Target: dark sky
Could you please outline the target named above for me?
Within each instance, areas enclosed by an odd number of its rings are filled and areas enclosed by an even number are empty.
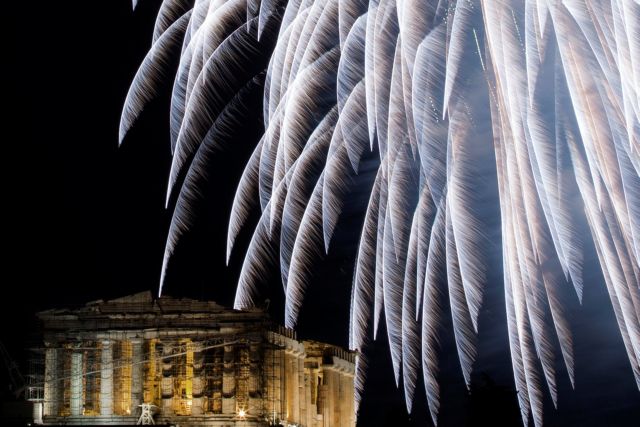
[[[4,223],[3,295],[0,301],[1,339],[14,358],[24,364],[24,349],[33,343],[35,311],[157,288],[169,216],[163,207],[170,158],[168,136],[168,106],[166,97],[151,105],[122,148],[117,147],[118,121],[128,85],[149,46],[157,1],[141,0],[138,11],[131,12],[130,0],[86,1],[24,2],[11,6],[4,17],[9,23],[4,45],[10,59],[4,86],[4,151],[3,155]],[[571,391],[565,372],[559,371],[559,410],[546,401],[546,426],[632,426],[640,417],[640,399],[611,310],[611,305],[596,268],[587,269],[584,304],[569,303],[576,343],[576,391]],[[482,425],[488,419],[495,425],[518,425],[508,351],[500,270],[492,273],[481,321],[480,352],[472,397],[466,394],[450,339],[443,339],[444,351],[442,425]],[[213,165],[215,202],[202,207],[202,221],[179,249],[166,289],[169,294],[208,298],[230,305],[241,256],[234,256],[230,268],[224,267],[224,243],[229,207],[243,161],[253,147],[237,144],[224,150],[225,159]],[[324,263],[317,280],[324,287],[315,293],[301,321],[301,335],[346,345],[346,323],[351,269],[349,257],[337,250]],[[361,425],[429,425],[420,381],[414,411],[409,421],[399,392],[395,388],[388,351],[384,339],[373,347],[370,379],[361,414]],[[243,137],[255,137],[259,130],[257,115]],[[587,248],[588,265],[597,265],[593,248]],[[2,371],[2,390],[6,388],[6,376]]]

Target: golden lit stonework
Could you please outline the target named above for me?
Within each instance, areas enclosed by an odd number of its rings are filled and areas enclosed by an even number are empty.
[[[42,376],[42,392],[36,402],[42,408],[42,423],[78,425],[156,424],[190,426],[267,426],[274,425],[316,427],[354,426],[354,365],[356,355],[332,345],[311,341],[298,341],[293,331],[273,324],[262,309],[240,311],[228,309],[211,302],[165,297],[154,300],[149,291],[110,301],[95,301],[77,309],[56,309],[38,313],[42,322],[45,345],[40,354],[44,360]]]

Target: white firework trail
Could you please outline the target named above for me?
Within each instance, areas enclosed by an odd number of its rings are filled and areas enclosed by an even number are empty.
[[[286,325],[295,328],[315,258],[328,251],[349,190],[350,177],[357,173],[364,155],[371,149],[379,154],[378,169],[366,208],[355,262],[349,328],[349,345],[360,352],[375,333],[384,311],[396,382],[402,379],[409,412],[419,374],[422,370],[431,417],[436,424],[440,407],[438,375],[439,335],[448,304],[464,381],[469,385],[487,266],[482,254],[487,245],[474,203],[478,147],[488,147],[495,157],[501,220],[505,302],[513,372],[524,425],[542,425],[544,385],[557,404],[555,342],[573,385],[574,359],[571,334],[558,293],[567,280],[582,300],[583,237],[575,224],[578,215],[586,219],[636,383],[640,384],[640,4],[633,0],[562,0],[261,0],[163,0],[155,25],[152,45],[129,89],[120,124],[120,143],[143,110],[175,72],[171,102],[171,141],[173,155],[167,201],[176,200],[163,265],[162,281],[178,240],[191,227],[200,184],[206,179],[208,160],[248,108],[263,109],[265,132],[247,164],[234,200],[228,232],[227,261],[237,237],[253,210],[262,213],[244,260],[235,303],[239,309],[261,302],[259,285],[269,259],[278,260],[285,294]],[[367,361],[358,359],[355,398],[360,401]],[[583,210],[567,201],[578,197]]]

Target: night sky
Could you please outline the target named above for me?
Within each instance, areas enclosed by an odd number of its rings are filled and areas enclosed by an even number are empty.
[[[129,0],[21,2],[4,13],[9,25],[4,45],[11,59],[4,65],[10,75],[4,79],[3,108],[8,110],[3,128],[4,247],[3,296],[0,300],[1,340],[25,371],[25,348],[36,344],[34,313],[39,310],[122,296],[145,290],[157,291],[164,244],[171,215],[163,208],[170,161],[168,122],[168,93],[149,107],[121,149],[117,145],[118,122],[128,85],[150,44],[154,17],[160,1],[142,0],[134,13]],[[640,393],[635,385],[592,247],[587,246],[584,301],[582,307],[568,291],[567,305],[575,335],[576,391],[572,391],[566,374],[558,363],[559,405],[557,412],[546,395],[545,426],[633,426],[640,418]],[[230,306],[243,251],[237,251],[229,267],[225,266],[224,245],[230,204],[244,163],[260,133],[261,111],[259,107],[241,134],[220,151],[220,160],[213,161],[208,202],[201,205],[201,220],[180,245],[168,277],[166,294],[211,299]],[[441,425],[520,425],[509,357],[500,269],[491,270],[486,302],[480,320],[480,348],[471,398],[465,389],[451,338],[444,336]],[[316,280],[301,319],[299,336],[346,345],[348,305],[352,272],[350,247],[359,219],[347,217],[342,222],[344,245],[339,239],[326,259],[319,262]],[[372,350],[370,379],[362,406],[359,426],[431,425],[420,380],[412,417],[407,416],[401,392],[395,387],[384,329]],[[275,274],[270,283],[272,315],[281,318],[281,287]],[[2,367],[2,396],[6,396],[7,378]],[[498,237],[488,252],[500,250]],[[239,244],[247,244],[246,233]]]

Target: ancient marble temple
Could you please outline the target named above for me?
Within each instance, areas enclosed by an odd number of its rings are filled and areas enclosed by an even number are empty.
[[[29,392],[35,403],[34,422],[43,424],[96,425],[149,423],[186,426],[268,426],[272,425],[322,427],[354,426],[353,381],[355,354],[332,345],[311,341],[298,341],[292,331],[273,324],[263,310],[235,311],[210,302],[164,297],[154,300],[149,291],[115,300],[91,302],[80,308],[47,310],[38,314],[43,326],[44,347],[39,353],[42,366],[40,383],[35,381]]]

